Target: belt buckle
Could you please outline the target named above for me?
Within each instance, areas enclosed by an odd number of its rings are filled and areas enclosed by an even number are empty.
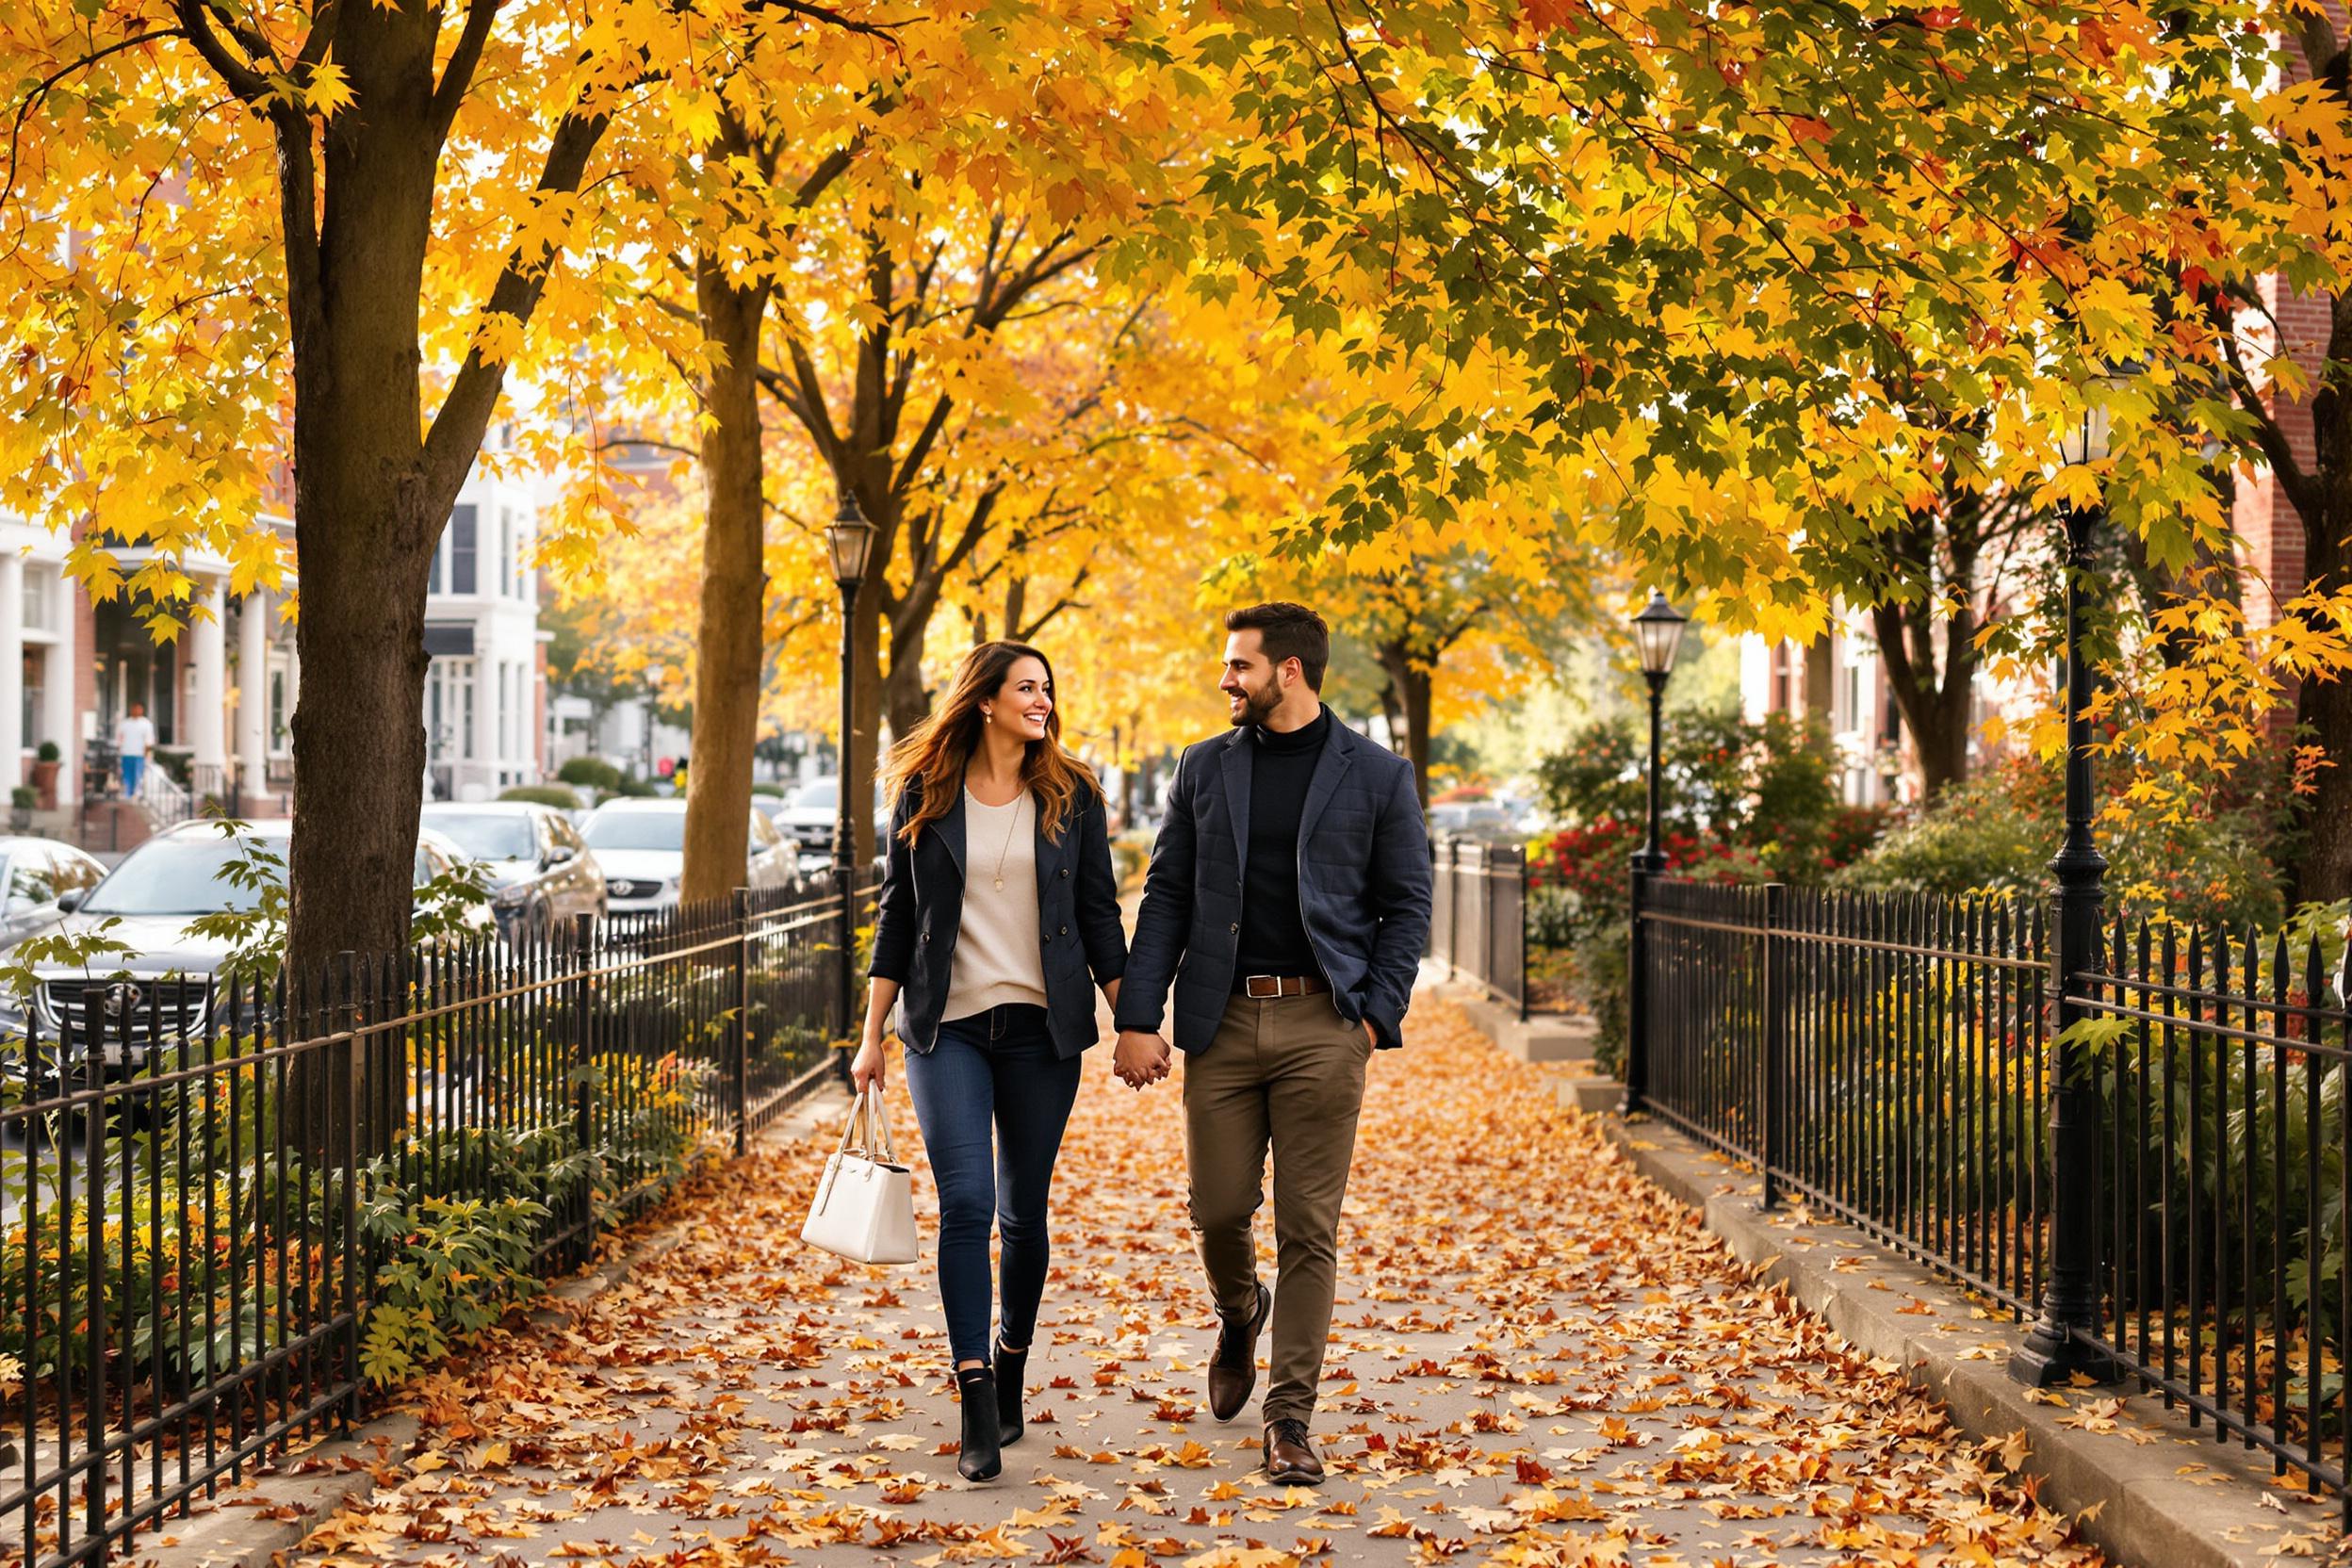
[[[1281,994],[1281,977],[1270,975],[1251,975],[1245,977],[1245,994],[1247,998],[1256,1000],[1278,999]],[[1268,988],[1262,991],[1259,988],[1261,981]]]

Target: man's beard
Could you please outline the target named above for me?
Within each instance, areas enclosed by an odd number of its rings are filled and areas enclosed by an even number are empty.
[[[1241,687],[1242,708],[1230,713],[1232,727],[1263,726],[1280,705],[1282,698],[1279,685],[1270,684],[1264,691],[1253,691],[1245,684]]]

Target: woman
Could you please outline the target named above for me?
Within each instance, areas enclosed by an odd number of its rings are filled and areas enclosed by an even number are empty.
[[[863,1041],[851,1071],[859,1090],[885,1079],[885,1019],[897,1007],[896,1037],[907,1047],[907,1081],[939,1196],[939,1270],[963,1420],[959,1473],[974,1481],[1001,1473],[1001,1446],[1021,1436],[1025,1365],[1049,1265],[1048,1197],[1056,1153],[1080,1082],[1082,1054],[1098,1037],[1090,977],[1115,1004],[1126,956],[1107,839],[1104,797],[1094,776],[1061,749],[1051,663],[1026,645],[994,641],[969,653],[939,710],[893,748],[884,776],[893,806],[874,939]],[[997,1335],[989,1355],[991,1215],[1003,1243]]]

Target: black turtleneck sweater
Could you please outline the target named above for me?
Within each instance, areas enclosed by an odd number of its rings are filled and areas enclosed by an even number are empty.
[[[1284,734],[1258,727],[1252,730],[1249,841],[1234,983],[1249,975],[1312,976],[1321,972],[1305,931],[1299,905],[1298,872],[1302,812],[1308,790],[1332,721],[1327,709],[1312,724]]]

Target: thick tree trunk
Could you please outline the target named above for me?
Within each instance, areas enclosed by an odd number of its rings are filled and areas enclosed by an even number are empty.
[[[1406,731],[1406,756],[1412,766],[1418,799],[1425,808],[1429,799],[1430,718],[1434,670],[1429,664],[1416,662],[1408,646],[1389,642],[1380,647],[1380,659],[1394,689]]]
[[[435,463],[420,432],[419,305],[436,177],[431,124],[433,34],[417,18],[369,6],[347,14],[336,50],[361,97],[353,109],[330,121],[323,141],[323,207],[314,208],[310,158],[282,169],[293,350],[295,526],[302,582],[297,638],[303,677],[291,726],[298,793],[289,859],[289,949],[296,965],[311,971],[336,953],[386,954],[404,946],[412,909],[415,856],[424,765],[422,625],[430,559],[480,440]]]
[[[758,731],[764,596],[764,473],[757,377],[759,342],[769,293],[765,285],[740,286],[727,278],[721,258],[705,252],[696,258],[697,312],[705,336],[721,353],[702,386],[702,413],[709,422],[701,448],[707,509],[701,572],[693,747],[689,780],[681,899],[688,904],[725,898],[744,883],[752,765]]]

